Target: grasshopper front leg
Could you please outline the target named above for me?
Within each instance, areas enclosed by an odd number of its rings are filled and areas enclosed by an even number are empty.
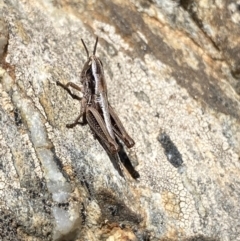
[[[62,87],[64,89],[70,94],[73,99],[81,100],[82,98],[72,93],[70,89],[69,90],[69,86],[81,92],[82,94],[83,90],[83,89],[74,83],[73,82],[69,82],[65,85],[58,81],[56,83],[57,85]]]

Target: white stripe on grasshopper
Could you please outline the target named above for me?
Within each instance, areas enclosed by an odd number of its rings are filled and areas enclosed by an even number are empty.
[[[112,128],[109,111],[108,110],[107,94],[103,91],[100,92],[99,89],[101,79],[101,75],[97,73],[97,64],[99,64],[101,68],[101,64],[96,62],[99,61],[93,57],[92,62],[92,71],[95,81],[95,93],[97,102],[99,103],[102,110],[104,119],[106,126],[107,129],[110,135],[113,139],[115,139],[114,134]],[[101,69],[102,71],[102,68]],[[102,74],[103,76],[103,73]]]

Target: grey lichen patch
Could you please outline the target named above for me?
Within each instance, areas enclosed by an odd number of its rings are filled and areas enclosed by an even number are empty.
[[[7,24],[6,23],[0,13],[0,64],[2,64],[4,60],[3,59],[7,49],[9,35],[8,30]],[[1,6],[0,8],[1,10]]]
[[[168,160],[173,166],[177,168],[181,166],[183,163],[182,157],[176,146],[174,144],[170,138],[167,134],[163,132],[159,135],[158,139],[162,146],[164,150],[164,152]]]
[[[139,224],[142,220],[140,216],[129,209],[123,201],[117,199],[113,194],[106,190],[98,190],[100,191],[96,194],[96,198],[98,202],[98,204],[101,210],[101,221],[103,222],[106,220],[111,223],[116,222],[116,223],[129,224],[133,225],[135,224]]]
[[[20,126],[22,123],[21,117],[18,109],[16,107],[14,110],[14,116],[15,122],[17,126]]]
[[[220,239],[216,237],[208,237],[201,235],[196,235],[198,236],[193,236],[189,238],[185,239],[182,240],[184,241],[220,241]]]
[[[0,213],[0,236],[1,240],[8,241],[16,240],[18,239],[17,230],[17,224],[16,224],[14,215],[8,210],[2,210],[1,208]]]
[[[150,104],[150,100],[148,96],[142,91],[138,92],[136,92],[134,93],[137,98],[141,101],[144,101],[148,103],[149,104]]]

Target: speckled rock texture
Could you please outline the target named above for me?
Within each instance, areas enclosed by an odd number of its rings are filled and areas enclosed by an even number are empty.
[[[109,0],[100,1],[62,0],[5,0],[0,2],[0,231],[0,240],[41,241],[49,240],[70,241],[240,241],[240,62],[240,1],[221,0],[205,1],[133,0],[129,1]],[[140,177],[135,181],[124,168],[124,178],[119,175],[106,152],[92,134],[88,126],[79,125],[72,129],[67,129],[66,124],[74,121],[80,110],[79,101],[73,99],[63,89],[56,85],[56,81],[80,83],[80,74],[87,57],[81,42],[82,37],[91,52],[97,35],[99,38],[97,54],[102,60],[107,81],[109,101],[115,109],[128,132],[137,144],[126,151]]]

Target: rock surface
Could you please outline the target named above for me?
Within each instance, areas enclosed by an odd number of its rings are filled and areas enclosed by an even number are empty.
[[[0,240],[70,240],[74,241],[91,240],[121,241],[192,240],[240,240],[240,117],[240,64],[239,48],[240,1],[229,1],[178,1],[160,0],[102,1],[66,1],[62,0],[44,1],[6,0],[0,3],[0,116]],[[125,127],[137,144],[126,151],[141,178],[134,180],[124,169],[124,179],[118,174],[105,151],[95,139],[87,126],[79,126],[68,130],[65,125],[74,121],[80,110],[79,102],[73,99],[62,89],[56,85],[56,80],[65,83],[71,81],[78,84],[82,67],[87,58],[81,42],[82,37],[91,52],[96,36],[100,37],[97,52],[103,63],[108,87],[109,101],[117,111]]]

